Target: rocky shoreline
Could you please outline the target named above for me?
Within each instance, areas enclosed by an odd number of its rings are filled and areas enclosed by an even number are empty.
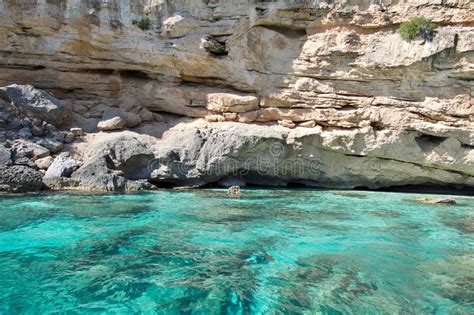
[[[133,191],[158,187],[224,187],[254,185],[277,187],[299,186],[338,189],[380,189],[427,186],[468,192],[474,190],[474,104],[473,100],[474,38],[474,2],[467,0],[452,1],[372,2],[253,1],[149,1],[147,5],[137,0],[126,3],[113,0],[105,2],[18,2],[0,1],[0,82],[0,170],[0,192],[23,192],[44,190]],[[428,18],[437,28],[431,39],[404,40],[397,31],[398,26],[416,15]]]
[[[285,187],[289,185],[343,189],[365,188],[372,189],[404,185],[444,185],[460,189],[474,186],[471,164],[465,162],[473,150],[464,148],[452,138],[446,138],[427,154],[419,137],[427,137],[416,132],[400,131],[376,132],[370,127],[346,131],[325,131],[320,128],[299,127],[292,129],[281,126],[254,125],[232,122],[211,122],[201,119],[186,119],[166,115],[158,121],[147,122],[137,131],[123,130],[125,126],[93,133],[83,133],[77,122],[67,119],[69,109],[54,96],[31,86],[12,85],[1,89],[3,142],[1,148],[0,190],[10,192],[38,191],[42,189],[98,191],[133,191],[175,186],[204,187],[211,185],[223,187],[254,185],[274,187]],[[118,121],[124,117],[117,109],[114,117],[106,110],[98,126],[113,119]],[[447,154],[451,154],[453,162],[440,167]],[[146,135],[143,130],[161,131],[161,136]]]

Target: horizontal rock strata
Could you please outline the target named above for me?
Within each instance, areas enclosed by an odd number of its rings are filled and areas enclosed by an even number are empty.
[[[202,185],[222,182],[282,185],[293,183],[322,187],[354,188],[363,187],[375,188],[412,184],[431,184],[473,188],[474,155],[474,4],[471,0],[441,1],[320,1],[201,1],[179,0],[125,1],[14,1],[0,0],[0,96],[0,127],[5,129],[6,149],[20,152],[29,146],[32,168],[45,172],[63,151],[69,152],[79,168],[63,179],[49,179],[50,188],[71,187],[99,190],[129,190],[147,186],[149,181],[159,185]],[[415,16],[425,16],[437,26],[434,39],[405,41],[397,32],[399,24]],[[117,157],[113,141],[129,142],[133,154]],[[87,147],[94,147],[101,138],[108,139],[107,149],[91,155]],[[91,179],[99,168],[105,172],[98,182]],[[136,22],[145,18],[151,21],[148,30]],[[28,162],[14,157],[9,167]],[[11,121],[12,114],[25,119]],[[74,134],[71,128],[82,128],[80,133]],[[260,158],[259,165],[250,162]]]

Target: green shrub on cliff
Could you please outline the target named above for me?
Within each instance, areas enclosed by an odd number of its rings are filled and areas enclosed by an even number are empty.
[[[133,19],[132,24],[137,26],[138,27],[142,30],[149,30],[151,26],[151,20],[147,17],[145,18],[143,18],[137,21],[138,20],[134,20]]]
[[[414,17],[408,21],[401,23],[400,27],[399,27],[398,31],[403,39],[410,41],[419,36],[420,36],[425,40],[431,41],[435,35],[435,25],[428,19],[424,17],[418,16]]]

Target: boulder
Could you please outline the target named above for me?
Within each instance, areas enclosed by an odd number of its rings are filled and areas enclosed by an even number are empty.
[[[50,152],[55,153],[62,151],[62,150],[64,147],[63,143],[59,141],[49,138],[45,138],[38,141],[37,144],[49,150]]]
[[[16,165],[8,167],[0,167],[0,191],[7,192],[14,192],[18,193],[33,192],[39,191],[42,187],[42,176],[41,172],[35,170],[29,167],[20,165]]]
[[[35,159],[42,158],[46,157],[50,155],[50,151],[46,148],[37,144],[24,140],[15,140],[12,144],[12,149],[16,158],[21,157],[27,157]]]
[[[238,114],[238,121],[242,123],[249,123],[253,122],[257,119],[258,115],[258,110],[253,110],[255,111],[251,111],[244,113],[242,113]]]
[[[149,110],[145,108],[144,108],[140,110],[139,114],[142,120],[142,121],[146,122],[150,122],[154,121],[154,113]]]
[[[89,145],[85,153],[87,159],[101,155],[108,155],[114,162],[114,167],[118,170],[122,171],[124,176],[128,179],[138,180],[139,179],[149,179],[151,171],[148,168],[148,164],[153,161],[154,157],[153,151],[151,149],[153,138],[126,131],[118,133],[107,134],[103,137],[100,137]]]
[[[258,109],[259,105],[259,101],[257,97],[254,96],[225,93],[211,93],[207,95],[207,109],[211,111],[218,112],[224,112],[241,113]]]
[[[142,122],[142,120],[139,114],[132,113],[130,112],[125,112],[124,115],[126,122],[128,128],[133,128],[139,126]]]
[[[30,127],[30,131],[33,136],[35,136],[39,137],[44,135],[44,129],[40,126],[34,125]]]
[[[37,170],[38,168],[34,161],[31,159],[27,157],[21,157],[19,158],[15,158],[14,163],[14,165],[21,165],[29,167],[33,169]]]
[[[238,186],[231,186],[233,187],[229,187],[228,192],[228,194],[233,195],[240,195],[241,191],[240,192],[240,187]]]
[[[32,134],[30,130],[30,128],[26,127],[22,128],[18,131],[18,136],[23,139],[31,139],[33,135]]]
[[[101,131],[111,131],[123,129],[126,125],[126,120],[123,118],[117,116],[112,118],[105,120],[100,121],[97,126]]]
[[[53,162],[54,161],[53,157],[49,156],[47,156],[47,157],[39,159],[36,160],[35,163],[38,168],[43,170],[47,170]]]
[[[219,56],[223,56],[228,54],[226,47],[225,42],[222,42],[210,35],[206,35],[201,38],[200,48],[203,49],[213,55]]]
[[[127,180],[122,176],[122,172],[115,170],[114,164],[111,158],[107,155],[99,155],[93,157],[87,161],[76,171],[72,174],[71,179],[74,183],[74,185],[90,190],[97,191],[125,191]]]
[[[70,143],[74,141],[75,137],[75,135],[71,132],[64,132],[62,135],[62,141],[65,143]]]
[[[76,128],[72,128],[71,127],[70,132],[76,137],[82,136],[83,132],[82,128],[74,127]]]
[[[10,148],[6,148],[3,144],[0,144],[0,167],[10,166],[8,165],[10,165],[12,161],[11,159],[12,153]]]
[[[56,126],[60,125],[68,119],[68,110],[61,101],[52,95],[42,90],[36,88],[31,85],[17,85],[15,84],[0,88],[0,98],[12,104],[28,117],[41,119]]]
[[[153,115],[154,120],[157,122],[164,122],[165,120],[165,119],[161,114],[154,112]]]
[[[296,127],[296,125],[293,121],[289,120],[280,120],[279,119],[278,124],[283,127],[292,129]]]
[[[79,168],[79,163],[71,157],[69,153],[63,152],[56,157],[53,162],[49,167],[44,177],[44,180],[51,178],[60,177],[69,177],[75,170]]]
[[[207,122],[223,122],[225,121],[225,117],[222,115],[207,115],[205,118]]]
[[[117,117],[125,118],[125,114],[123,110],[119,108],[110,107],[106,107],[103,112],[102,117],[103,120],[107,120],[112,118]]]

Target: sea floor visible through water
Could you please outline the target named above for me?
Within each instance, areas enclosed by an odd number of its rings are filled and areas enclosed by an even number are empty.
[[[243,191],[240,196],[230,196],[223,190],[160,191],[131,194],[88,195],[74,194],[55,194],[24,196],[0,196],[0,314],[293,314],[474,314],[474,197],[456,196],[457,205],[420,204],[410,199],[439,196],[432,195],[374,192],[353,192],[318,190],[274,190],[252,189]]]

